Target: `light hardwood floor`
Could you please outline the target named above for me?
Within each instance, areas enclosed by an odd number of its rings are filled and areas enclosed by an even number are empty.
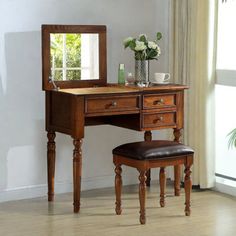
[[[168,187],[167,191],[166,208],[160,208],[159,203],[159,187],[153,183],[147,194],[147,207],[146,209],[147,221],[146,225],[139,225],[139,215],[138,186],[128,186],[123,189],[123,211],[121,216],[116,216],[114,212],[114,189],[112,188],[88,191],[82,193],[82,203],[80,215],[72,213],[72,194],[65,194],[57,195],[54,203],[48,205],[46,197],[40,198],[3,203],[0,204],[0,236],[62,236],[69,236],[73,235],[84,236],[114,236],[118,235],[127,236],[151,235],[164,236],[236,236],[236,198],[211,191],[194,191],[192,195],[192,214],[189,218],[184,215],[184,198],[183,189],[180,197],[174,197],[172,193],[172,188]]]

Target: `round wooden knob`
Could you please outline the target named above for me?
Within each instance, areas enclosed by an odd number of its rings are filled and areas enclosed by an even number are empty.
[[[117,102],[116,101],[112,101],[111,105],[114,107],[117,106]]]

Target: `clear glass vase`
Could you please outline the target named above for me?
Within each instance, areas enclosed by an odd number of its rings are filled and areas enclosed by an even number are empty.
[[[142,86],[142,87],[150,85],[149,84],[149,60],[135,60],[135,80],[138,86]]]

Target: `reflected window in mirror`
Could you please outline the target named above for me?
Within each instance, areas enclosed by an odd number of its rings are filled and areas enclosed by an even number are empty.
[[[99,39],[98,34],[94,34],[84,33],[80,34],[60,33],[54,33],[50,35],[50,57],[51,71],[51,75],[54,81],[79,80],[85,80],[92,79],[94,80],[99,79]]]
[[[106,86],[107,82],[107,60],[106,53],[107,55],[106,40],[106,25],[42,25],[42,60],[43,90],[54,90],[68,88],[90,87],[97,86]]]

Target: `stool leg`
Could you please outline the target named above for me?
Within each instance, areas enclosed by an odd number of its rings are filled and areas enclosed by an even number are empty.
[[[185,214],[186,216],[190,216],[191,212],[190,207],[190,197],[192,186],[191,176],[191,172],[190,168],[191,166],[191,162],[190,164],[187,160],[187,163],[185,165],[185,172],[184,170],[185,176],[184,182],[185,192]]]
[[[151,177],[151,169],[149,169],[146,173],[146,178],[147,176],[146,182],[146,186],[149,187],[150,187]]]
[[[175,196],[180,196],[180,179],[181,167],[180,165],[176,165],[175,167],[174,165],[174,182]]]
[[[116,206],[115,210],[117,215],[120,215],[122,211],[121,206],[121,199],[122,183],[122,179],[121,175],[122,171],[121,165],[116,165],[115,170],[116,175],[115,178],[115,187],[116,199],[116,203],[115,201]]]
[[[145,208],[146,192],[146,171],[140,170],[138,171],[140,172],[139,179],[140,182],[139,187],[139,193],[140,209],[140,222],[141,224],[145,224],[146,222]]]
[[[159,176],[160,186],[160,206],[163,207],[165,206],[165,196],[166,180],[165,167],[161,167],[160,170]]]

